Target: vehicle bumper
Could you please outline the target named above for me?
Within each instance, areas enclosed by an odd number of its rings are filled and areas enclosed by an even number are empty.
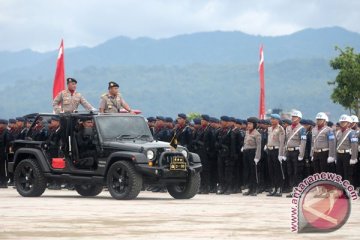
[[[170,170],[163,167],[153,167],[143,164],[139,164],[135,166],[136,170],[145,175],[158,178],[164,180],[178,180],[180,181],[181,179],[186,180],[189,175],[193,175],[200,172],[202,168],[202,166],[199,162],[199,164],[195,164],[190,166],[188,166],[186,170]]]

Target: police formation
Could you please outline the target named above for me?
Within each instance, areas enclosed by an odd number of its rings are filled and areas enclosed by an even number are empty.
[[[296,186],[306,177],[314,173],[327,172],[337,173],[357,187],[360,187],[360,165],[358,161],[359,153],[359,122],[356,116],[342,115],[336,125],[330,122],[326,114],[321,112],[316,115],[316,122],[309,120],[303,120],[301,111],[293,111],[290,119],[281,119],[278,114],[272,114],[269,120],[260,120],[254,117],[244,120],[223,116],[219,119],[204,114],[190,122],[185,114],[179,114],[174,122],[172,118],[159,116],[148,118],[148,123],[155,139],[161,141],[170,141],[176,135],[179,144],[185,146],[191,151],[198,153],[201,158],[203,169],[201,175],[201,186],[198,194],[240,194],[253,196],[265,192],[269,196],[281,197],[284,193],[288,193],[286,197],[291,197],[292,188]]]
[[[356,187],[360,186],[359,140],[359,122],[356,116],[342,115],[336,125],[329,122],[326,114],[321,112],[316,115],[316,123],[310,120],[304,120],[300,111],[294,111],[290,119],[281,119],[279,115],[273,113],[269,120],[260,120],[254,117],[244,120],[223,116],[219,119],[204,114],[190,122],[185,114],[179,113],[175,121],[171,117],[148,117],[148,123],[155,140],[170,142],[176,137],[178,144],[185,146],[191,151],[198,153],[201,158],[202,165],[200,194],[239,194],[255,196],[260,193],[267,192],[267,196],[274,196],[281,197],[283,193],[290,193],[286,196],[291,197],[292,188],[298,185],[302,179],[314,173],[327,172],[337,173]],[[8,176],[6,160],[10,142],[16,139],[24,139],[32,123],[31,119],[19,117],[15,119],[0,119],[0,187],[4,188],[12,183],[12,176]],[[68,112],[75,112],[80,104],[87,110],[96,110],[76,89],[77,81],[73,78],[67,78],[67,89],[60,92],[53,101],[53,108],[55,113]],[[108,92],[100,96],[99,111],[103,113],[117,113],[124,109],[128,112],[133,113],[130,107],[119,93],[119,84],[109,81]],[[31,138],[40,141],[57,141],[59,128],[59,118],[54,115],[46,128],[41,121],[35,123]],[[89,124],[85,120],[84,127]],[[161,191],[161,189],[151,189],[155,191]],[[79,142],[87,143],[85,139]]]

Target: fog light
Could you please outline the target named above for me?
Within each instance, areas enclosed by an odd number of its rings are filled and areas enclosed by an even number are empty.
[[[149,161],[148,164],[151,168],[153,166],[153,162],[151,161]]]

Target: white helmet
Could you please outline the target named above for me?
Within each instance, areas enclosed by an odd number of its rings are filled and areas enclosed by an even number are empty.
[[[323,112],[319,112],[316,116],[316,118],[314,119],[319,120],[317,119],[326,120],[324,121],[328,122],[328,116]]]
[[[339,122],[347,122],[352,123],[352,121],[351,117],[345,114],[344,114],[340,116]]]
[[[357,116],[356,115],[352,115],[351,118],[353,123],[359,123],[359,120]]]
[[[291,116],[293,117],[297,117],[302,118],[302,113],[300,112],[301,111],[295,110],[293,111]]]

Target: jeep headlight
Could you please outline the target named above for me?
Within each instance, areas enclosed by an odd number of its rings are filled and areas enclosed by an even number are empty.
[[[181,152],[184,156],[186,158],[188,158],[188,152],[184,149],[182,149]]]
[[[155,152],[152,150],[148,150],[146,153],[146,155],[149,161],[150,160],[154,160],[155,156]]]

